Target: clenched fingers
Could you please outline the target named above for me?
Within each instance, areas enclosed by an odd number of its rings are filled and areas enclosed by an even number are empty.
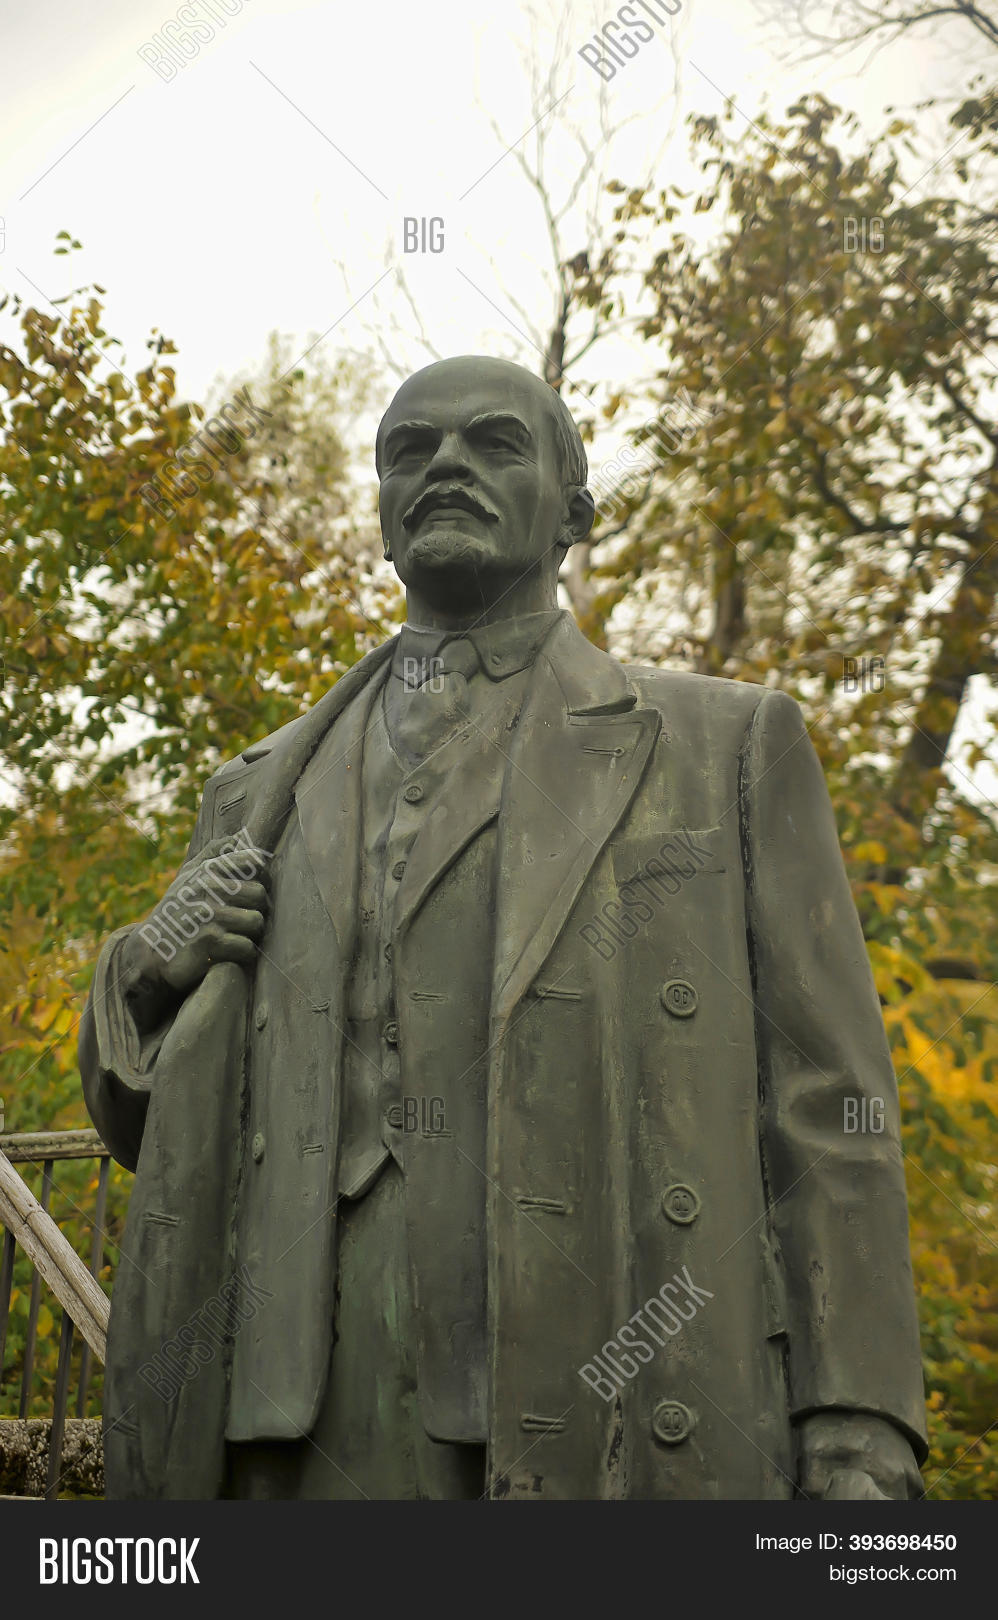
[[[227,932],[211,943],[209,960],[211,964],[218,962],[233,962],[243,966],[250,966],[256,961],[257,947],[253,940],[243,935]]]
[[[261,909],[243,909],[232,906],[220,907],[214,919],[214,927],[220,935],[235,934],[246,936],[253,940],[259,940],[265,929],[266,919]]]

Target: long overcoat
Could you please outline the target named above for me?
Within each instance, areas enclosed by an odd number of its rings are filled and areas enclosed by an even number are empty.
[[[794,1494],[794,1418],[835,1407],[891,1418],[924,1457],[924,1408],[895,1083],[882,1020],[820,767],[795,702],[766,687],[621,665],[590,645],[566,615],[541,647],[503,771],[497,826],[498,882],[490,1024],[486,1182],[490,1490],[493,1498],[783,1498]],[[331,1341],[336,1258],[336,1171],[345,985],[355,932],[362,732],[394,641],[372,652],[303,717],[223,766],[207,783],[191,849],[240,830],[274,854],[272,912],[255,971],[217,963],[140,1061],[113,978],[114,935],[102,954],[81,1036],[81,1063],[90,1110],[115,1155],[137,1172],[111,1310],[104,1424],[109,1495],[207,1498],[219,1492],[225,1439],[288,1438],[309,1431],[324,1391]],[[496,810],[468,771],[462,789],[433,805],[402,878],[393,961],[405,1093],[435,1096],[434,1056],[456,1012],[434,980],[433,887]],[[235,1273],[250,1277],[261,1305],[211,1354],[188,1327]],[[405,1141],[410,1204],[433,1185],[454,1134],[414,1131]],[[166,1396],[151,1373],[165,1344],[189,1346],[189,1375]]]

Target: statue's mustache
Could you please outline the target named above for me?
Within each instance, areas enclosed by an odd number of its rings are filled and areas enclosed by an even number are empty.
[[[464,510],[472,515],[491,522],[498,521],[498,513],[489,505],[462,487],[443,487],[424,492],[406,511],[402,519],[403,528],[409,529],[417,525],[428,512],[438,507]]]

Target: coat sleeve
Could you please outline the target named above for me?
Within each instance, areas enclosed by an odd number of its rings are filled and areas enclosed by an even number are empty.
[[[92,1120],[116,1160],[133,1172],[138,1160],[157,1056],[178,1008],[154,1030],[141,1032],[133,1019],[120,981],[121,947],[140,922],[136,923],[119,929],[108,937],[99,955],[79,1030],[78,1059],[86,1104]],[[209,840],[217,772],[205,789],[185,863],[194,858]]]
[[[891,1419],[906,1435],[920,1462],[927,1453],[924,1399],[900,1134],[898,1091],[874,982],[839,848],[833,813],[822,772],[796,702],[775,691],[760,700],[747,735],[740,763],[741,832],[747,881],[748,935],[755,993],[763,1169],[786,1292],[791,1413],[796,1418],[834,1407]]]

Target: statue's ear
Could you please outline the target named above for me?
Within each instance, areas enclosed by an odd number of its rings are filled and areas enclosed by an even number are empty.
[[[586,540],[595,522],[595,505],[593,497],[585,486],[569,486],[571,491],[567,503],[567,514],[559,538],[559,543],[567,549],[571,544]]]

